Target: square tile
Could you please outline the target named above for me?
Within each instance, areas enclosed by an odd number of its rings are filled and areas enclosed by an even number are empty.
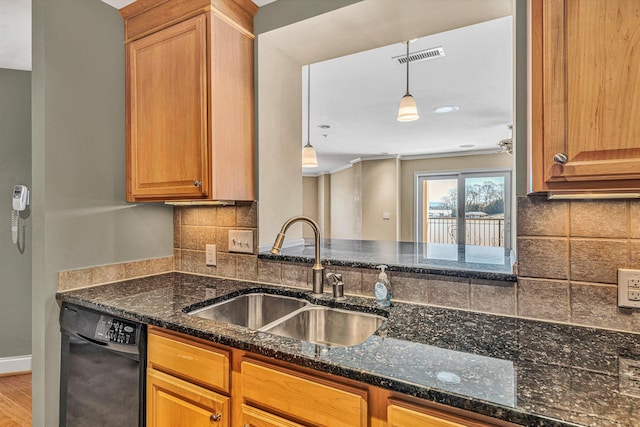
[[[181,226],[174,226],[173,233],[173,247],[176,248],[180,248],[181,240]]]
[[[236,226],[240,227],[251,228],[258,228],[258,219],[257,202],[247,202],[249,203],[238,202],[238,204],[236,207]]]
[[[180,227],[181,232],[180,241],[180,249],[187,249],[196,250],[198,247],[197,243],[198,241],[198,231],[200,227],[194,226],[185,226]]]
[[[630,200],[629,203],[630,227],[629,237],[634,238],[640,238],[640,200]]]
[[[561,279],[568,279],[569,273],[569,240],[566,238],[540,238],[518,237],[518,274],[522,277],[531,277]]]
[[[609,328],[618,330],[627,331],[631,329],[633,319],[630,311],[623,309],[617,308],[617,286],[593,284],[571,283],[571,323],[588,326]]]
[[[568,322],[570,318],[569,291],[569,285],[568,281],[559,281],[536,279],[519,278],[518,282],[517,299],[518,315],[524,317],[564,322]]]
[[[429,279],[428,298],[429,304],[453,308],[461,308],[468,309],[470,306],[470,285],[468,279],[441,276],[429,275]]]
[[[205,257],[203,252],[190,250],[181,250],[181,267],[180,271],[192,273],[200,273],[200,265],[205,263]]]
[[[294,263],[281,263],[282,275],[282,285],[303,288],[310,288],[310,281],[309,277],[310,275],[311,265]]]
[[[229,227],[215,227],[215,237],[216,235],[215,243],[217,246],[217,251],[222,252],[229,253],[228,240],[228,233],[231,228]]]
[[[266,283],[278,284],[279,285],[282,281],[281,277],[282,271],[281,264],[277,261],[266,260],[258,259],[257,265],[258,271],[258,281]]]
[[[217,209],[217,222],[216,220],[218,226],[231,227],[236,227],[236,206],[218,206]]]
[[[517,200],[518,204],[518,215],[517,226],[518,236],[567,236],[569,231],[569,202],[560,200],[548,200],[543,196],[518,196]]]
[[[205,226],[212,226],[216,225],[217,217],[217,206],[200,206],[198,212],[198,225]]]
[[[182,225],[198,225],[198,207],[194,207],[190,206],[191,207],[180,207],[181,211],[181,215],[180,217]]]
[[[257,263],[258,260],[256,255],[241,255],[239,254],[235,256],[236,258],[237,272],[236,277],[239,279],[254,281],[256,281],[258,276]]]
[[[409,273],[397,272],[391,272],[390,276],[393,294],[393,298],[402,301],[417,303],[428,304],[429,302],[429,283],[425,275],[417,275]],[[373,282],[370,286],[371,290],[371,295],[373,295]]]
[[[617,284],[617,268],[628,268],[628,244],[626,240],[582,239],[571,239],[570,244],[570,258],[571,280],[575,281]]]
[[[217,240],[216,227],[210,226],[201,226],[197,228],[197,250],[206,251],[206,245],[210,244],[217,245]],[[215,250],[219,250],[217,246]]]
[[[628,206],[628,201],[604,200],[593,201],[579,200],[571,201],[570,216],[570,235],[573,237],[594,237],[617,238],[627,238]]]
[[[506,315],[516,315],[516,286],[515,282],[502,282],[485,280],[471,279],[471,291],[470,308],[475,311]]]
[[[232,278],[237,278],[237,269],[236,256],[232,254],[224,253],[219,252],[217,258],[217,275],[221,277]],[[202,265],[205,265],[204,261]]]

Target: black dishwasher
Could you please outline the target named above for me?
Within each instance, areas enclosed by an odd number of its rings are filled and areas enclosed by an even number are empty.
[[[145,325],[63,302],[60,317],[60,323],[62,335],[60,389],[60,427],[78,427],[93,426],[114,427],[145,426],[144,398],[145,392],[146,346],[146,329]]]

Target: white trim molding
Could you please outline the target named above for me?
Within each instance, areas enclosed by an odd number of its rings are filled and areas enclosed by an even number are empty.
[[[23,372],[31,371],[31,367],[32,355],[25,355],[23,356],[19,356],[0,358],[0,375]]]

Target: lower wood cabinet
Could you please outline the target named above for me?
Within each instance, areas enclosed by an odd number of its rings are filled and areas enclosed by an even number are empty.
[[[279,361],[156,327],[150,326],[148,344],[147,391],[147,426],[153,427],[391,427],[514,427],[511,423],[436,404],[394,392]]]
[[[230,399],[227,397],[150,368],[147,372],[147,427],[230,427]]]
[[[438,427],[486,427],[498,425],[474,420],[458,416],[441,411],[404,402],[398,400],[390,399],[387,409],[387,423],[388,427],[415,427],[419,426]]]
[[[315,426],[340,427],[368,426],[367,403],[367,391],[336,382],[330,381],[255,360],[243,360],[241,369],[242,387],[241,385],[243,403],[264,408],[270,412],[292,420],[299,420],[304,423]]]

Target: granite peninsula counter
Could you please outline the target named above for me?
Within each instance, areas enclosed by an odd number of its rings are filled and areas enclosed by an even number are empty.
[[[315,299],[306,290],[178,273],[168,273],[56,294],[59,301],[73,303],[130,319],[180,332],[283,361],[519,424],[531,426],[637,426],[640,418],[640,335],[404,303],[395,303],[388,309],[380,310],[371,298],[349,297],[343,302],[332,301],[329,294]],[[203,306],[215,299],[227,299],[253,290],[302,297],[314,303],[383,314],[389,318],[381,329],[362,344],[344,348],[329,348],[187,315],[182,310]]]

